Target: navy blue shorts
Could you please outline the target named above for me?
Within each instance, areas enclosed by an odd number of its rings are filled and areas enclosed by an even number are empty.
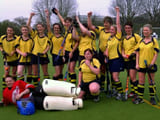
[[[40,63],[41,65],[46,64],[48,64],[50,62],[48,56],[46,57],[40,57]],[[31,61],[32,64],[38,64],[38,56],[32,54]]]
[[[137,71],[139,72],[146,73],[148,72],[149,73],[153,73],[157,72],[158,69],[156,64],[153,65],[155,66],[151,67],[153,68],[149,70],[145,68],[141,68]]]
[[[80,64],[83,59],[85,59],[85,57],[83,56],[79,56],[78,58],[79,66]]]
[[[58,60],[56,59],[58,55],[54,54],[52,54],[52,62],[53,66],[57,66],[62,65],[64,64],[63,59],[63,57],[61,56],[59,56]]]
[[[104,65],[105,64],[104,59],[105,61],[105,57],[102,51],[100,50],[99,49],[98,60],[100,61],[101,65]]]
[[[18,65],[32,65],[31,62],[18,62]]]
[[[81,90],[87,92],[85,93],[90,93],[89,89],[89,85],[93,82],[95,82],[99,84],[100,86],[101,82],[99,79],[97,79],[90,82],[85,83],[87,82],[83,82],[83,79],[81,82],[80,86]]]
[[[13,67],[18,65],[18,60],[14,60],[16,61],[8,62],[7,61],[8,66],[13,66]],[[6,64],[5,60],[4,62],[4,66]]]
[[[128,70],[133,69],[137,69],[135,68],[136,66],[136,60],[133,60],[129,61],[125,61],[124,64],[124,68]]]
[[[118,58],[110,60],[109,61],[109,68],[110,72],[119,72],[124,70],[124,62],[122,58]]]
[[[75,61],[79,60],[78,59],[79,53],[78,49],[76,50],[75,50],[71,59],[70,58],[70,62]],[[65,57],[64,55],[65,59],[65,63],[67,63],[69,59],[69,54],[70,52],[69,51],[65,51]]]

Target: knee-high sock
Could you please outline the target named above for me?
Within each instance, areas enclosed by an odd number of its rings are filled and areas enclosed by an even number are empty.
[[[149,87],[150,97],[154,97],[156,93],[156,86],[155,85],[151,85],[150,83]]]
[[[116,90],[119,92],[117,93],[122,93],[123,91],[122,85],[121,81],[117,81],[119,82],[115,82]]]
[[[142,99],[143,99],[144,93],[144,84],[140,85],[142,84],[138,84],[138,97]]]
[[[70,73],[70,78],[71,76],[70,82],[76,84],[76,73]]]

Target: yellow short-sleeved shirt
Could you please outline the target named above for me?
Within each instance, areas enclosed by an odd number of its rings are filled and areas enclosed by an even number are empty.
[[[124,52],[126,55],[130,55],[137,49],[138,41],[139,43],[142,38],[137,34],[135,32],[134,35],[133,33],[131,37],[127,39],[126,36],[122,41],[122,46],[124,50]],[[123,60],[127,61],[130,59],[125,59]]]
[[[19,49],[21,52],[26,53],[31,53],[32,52],[33,44],[33,40],[34,39],[30,38],[26,40],[23,40],[22,36],[18,36],[20,37],[17,37],[17,43],[15,47]],[[18,56],[19,60],[19,62],[26,62],[26,57],[23,57],[23,56],[19,54]],[[31,56],[28,56],[27,58],[27,62],[31,62]]]
[[[48,36],[51,41],[51,53],[57,55],[58,55],[60,49],[63,41],[64,39],[64,37],[62,36],[58,37],[54,36],[54,34],[50,32],[49,34],[48,32]],[[63,51],[61,51],[60,56],[64,55],[63,54]]]
[[[50,46],[50,41],[48,37],[47,36],[41,37],[40,38],[38,34],[37,31],[33,31],[32,29],[31,33],[31,37],[32,37],[34,42],[33,47],[32,54],[37,55],[39,53],[43,53],[43,51],[48,47],[46,46]],[[41,56],[44,57],[46,57],[46,55]]]
[[[106,49],[107,42],[110,36],[110,33],[109,32],[105,32],[105,31],[104,27],[100,26],[97,26],[95,30],[96,33],[99,34],[99,48],[103,53]]]
[[[12,37],[14,38],[11,40],[7,40],[7,36],[6,35],[2,35],[4,36],[1,36],[0,40],[0,44],[1,46],[7,54],[11,54],[11,52],[16,51],[15,46],[17,42],[16,43],[17,37],[16,35]],[[18,54],[16,53],[14,53],[13,56],[7,56],[7,62],[10,62],[18,60]]]
[[[97,75],[92,72],[89,67],[85,64],[85,60],[82,60],[80,64],[79,69],[82,73],[82,78],[83,82],[87,82],[85,83],[90,82],[96,79]],[[100,69],[100,62],[95,58],[94,57],[91,63],[91,65],[99,69]]]
[[[79,54],[80,56],[84,56],[84,51],[89,48],[92,50],[96,51],[96,36],[94,32],[93,31],[89,31],[91,32],[91,37],[87,36],[88,35],[84,36],[80,36],[79,47]]]
[[[156,52],[157,54],[159,51],[159,46],[158,41],[154,38],[152,38],[152,41],[148,43],[145,43],[144,40],[142,40],[139,42],[137,51],[139,52],[139,67],[142,68],[146,68],[144,61],[145,60],[146,60],[148,65],[150,65],[153,58]]]
[[[120,57],[119,54],[121,54],[122,40],[121,42],[122,33],[117,33],[116,36],[112,37],[111,36],[108,40],[107,46],[108,52],[108,56],[110,60],[115,59]]]

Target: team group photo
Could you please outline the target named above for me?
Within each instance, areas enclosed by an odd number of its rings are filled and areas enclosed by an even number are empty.
[[[48,117],[48,119],[65,119],[62,117],[66,116],[66,120],[71,119],[86,119],[91,114],[90,119],[103,119],[107,117],[110,119],[149,119],[153,116],[158,119],[158,112],[160,108],[160,103],[159,99],[160,95],[159,68],[159,51],[160,17],[160,0],[132,0],[109,0],[105,7],[109,9],[108,14],[102,15],[101,12],[95,12],[96,8],[104,8],[102,6],[98,6],[98,1],[93,1],[95,6],[88,9],[90,2],[79,0],[32,0],[32,7],[31,12],[27,12],[27,18],[17,18],[12,22],[8,20],[0,21],[0,56],[1,62],[0,69],[0,111],[4,119],[11,119],[13,114],[13,119],[25,119],[25,116],[30,116],[29,119],[44,119]],[[10,117],[4,114],[11,113]],[[86,10],[82,15],[81,10]],[[80,7],[83,2],[84,4]]]

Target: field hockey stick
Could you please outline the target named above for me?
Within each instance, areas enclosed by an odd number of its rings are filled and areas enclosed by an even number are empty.
[[[152,78],[148,70],[147,71],[148,75],[152,85],[154,85],[153,82]],[[158,102],[159,102],[159,99],[156,92],[155,88],[153,86],[154,93],[155,91],[155,96]],[[147,60],[144,60],[144,61],[146,68],[147,69],[148,69]]]
[[[66,70],[64,78],[64,81],[67,81],[68,71],[69,70],[70,58],[69,58]]]
[[[25,58],[26,59],[25,63],[25,67],[24,76],[24,81],[27,82],[27,66],[28,54],[27,55]]]
[[[106,70],[107,82],[107,86],[104,88],[108,87],[107,88],[106,94],[109,94],[106,96],[110,98],[112,96],[111,83],[109,76],[108,62],[108,58],[106,58],[106,62],[107,62],[106,66]],[[106,81],[106,80],[105,79],[105,81]],[[106,82],[105,83],[106,85]]]
[[[4,69],[5,67],[5,72],[9,72],[9,68],[7,60],[7,54],[3,54],[4,56],[3,55],[5,63]]]
[[[62,51],[67,37],[69,33],[72,28],[72,24],[67,31],[67,33],[64,38],[58,53],[57,58],[56,56],[55,61],[59,61],[58,60]]]
[[[38,85],[40,85],[40,55],[43,55],[40,53],[36,54],[38,55]]]
[[[129,77],[130,79],[129,74],[129,70],[127,70],[127,77],[126,84],[125,95],[124,99],[127,100],[128,99],[128,95],[129,85]]]

